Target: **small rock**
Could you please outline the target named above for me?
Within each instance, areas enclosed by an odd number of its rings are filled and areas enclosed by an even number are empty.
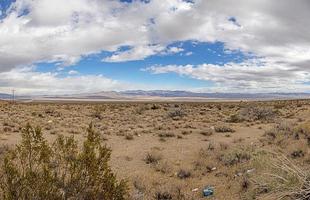
[[[236,174],[235,173],[235,177],[239,177],[243,175],[243,173],[239,172]]]
[[[255,171],[255,168],[251,169],[249,169],[245,172],[247,173],[251,173]]]
[[[192,190],[192,192],[196,192],[200,189],[196,188]]]

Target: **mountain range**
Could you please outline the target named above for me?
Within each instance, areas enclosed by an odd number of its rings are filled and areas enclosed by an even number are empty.
[[[217,99],[222,100],[239,100],[272,99],[305,99],[310,98],[310,93],[199,93],[187,91],[154,90],[147,91],[143,90],[131,90],[129,91],[106,91],[95,93],[91,93],[60,95],[41,95],[17,96],[16,98],[20,100],[30,100],[28,101],[37,100],[79,100],[101,101],[133,100],[177,100],[215,100]],[[0,99],[4,99],[7,100],[12,98],[11,94],[0,93]]]

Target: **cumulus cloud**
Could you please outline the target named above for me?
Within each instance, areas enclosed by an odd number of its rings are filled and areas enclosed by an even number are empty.
[[[69,0],[64,3],[62,0],[56,0],[52,2],[45,0],[18,0],[12,6],[7,17],[2,20],[0,24],[0,70],[5,71],[13,68],[19,66],[32,64],[38,62],[59,62],[65,65],[72,65],[79,61],[81,57],[102,51],[115,51],[119,47],[125,45],[135,46],[140,45],[147,45],[149,41],[146,28],[144,24],[145,18],[139,20],[138,16],[131,16],[134,12],[133,7],[116,1],[102,0]]]
[[[284,87],[286,92],[306,91],[310,93],[310,86],[306,84],[310,82],[310,73],[296,70],[292,70],[276,63],[260,63],[260,61],[254,60],[244,62],[242,63],[229,63],[222,66],[210,64],[203,64],[195,66],[193,65],[181,65],[153,66],[143,69],[143,71],[148,71],[154,74],[174,73],[196,79],[210,81],[215,85],[207,89],[210,91],[222,91],[237,92],[241,91],[254,92],[268,92],[283,91]]]
[[[67,73],[70,75],[74,75],[79,74],[79,72],[75,70],[71,70]]]
[[[177,0],[152,0],[148,2],[135,0],[131,3],[107,0],[65,0],[52,0],[17,0],[6,12],[5,16],[0,22],[0,72],[10,73],[14,69],[41,62],[55,62],[63,67],[73,65],[80,61],[85,56],[103,51],[113,52],[110,57],[102,58],[105,62],[122,62],[134,60],[141,60],[147,57],[165,52],[178,53],[181,49],[168,49],[169,45],[175,42],[191,40],[199,42],[223,42],[227,50],[239,50],[244,53],[250,52],[263,59],[258,62],[265,62],[265,65],[258,66],[250,62],[246,63],[246,69],[243,65],[232,63],[228,66],[219,66],[207,67],[203,65],[192,67],[192,71],[202,70],[204,77],[200,74],[190,77],[217,82],[223,82],[222,79],[234,79],[239,72],[244,85],[260,88],[259,81],[263,81],[266,85],[277,85],[284,88],[289,84],[283,84],[285,80],[294,87],[306,81],[310,63],[310,11],[310,2],[306,0],[293,1],[289,0],[238,0],[233,3],[229,0],[197,0],[193,1]],[[184,70],[184,66],[175,66],[175,71]],[[121,52],[119,49],[125,46],[131,47],[127,50]],[[268,82],[261,74],[271,78]],[[211,79],[208,74],[216,77]]]
[[[32,68],[26,68],[16,69],[6,72],[0,73],[0,91],[8,93],[14,88],[17,89],[18,95],[25,94],[49,94],[67,94],[86,93],[107,90],[122,90],[130,88],[130,85],[125,84],[118,81],[107,78],[102,75],[80,75],[68,76],[64,77],[57,73],[47,72],[37,72]]]
[[[169,53],[174,54],[179,53],[184,51],[184,49],[179,47],[171,47],[166,51]]]
[[[109,57],[103,59],[102,61],[109,62],[122,62],[129,61],[142,60],[147,57],[150,56],[155,55],[159,53],[165,49],[165,48],[159,45],[155,45],[151,46],[149,45],[147,46],[138,46],[131,49],[127,51],[119,51],[117,52],[113,55]]]

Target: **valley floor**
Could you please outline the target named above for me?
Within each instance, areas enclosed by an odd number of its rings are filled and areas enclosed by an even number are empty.
[[[270,151],[282,154],[292,160],[305,170],[309,170],[310,158],[309,146],[310,142],[310,101],[304,100],[293,100],[291,101],[238,102],[185,102],[181,103],[173,102],[145,102],[59,103],[16,103],[0,102],[0,145],[12,146],[20,141],[22,127],[28,123],[42,128],[45,138],[51,142],[60,134],[73,136],[80,141],[84,140],[88,125],[92,122],[96,130],[101,134],[103,142],[112,149],[112,154],[110,164],[119,179],[127,179],[130,190],[131,199],[166,199],[162,196],[174,199],[206,199],[202,195],[203,189],[207,186],[212,186],[215,194],[210,198],[219,199],[253,199],[257,196],[266,194],[252,190],[256,187],[252,179],[259,175],[261,169],[255,162],[256,155],[263,151]]]

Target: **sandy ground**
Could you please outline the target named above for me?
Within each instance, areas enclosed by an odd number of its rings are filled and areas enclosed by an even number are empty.
[[[180,103],[172,102],[142,103],[129,102],[83,103],[20,103],[12,104],[5,102],[0,102],[0,145],[7,145],[12,146],[20,141],[22,127],[27,123],[41,127],[47,140],[51,142],[60,134],[67,135],[73,135],[79,142],[84,140],[86,133],[86,129],[91,122],[104,139],[104,143],[112,149],[111,165],[118,178],[128,180],[132,199],[155,199],[156,193],[165,191],[174,192],[180,190],[184,199],[205,199],[201,194],[204,187],[209,185],[215,188],[213,199],[239,199],[242,192],[240,185],[242,178],[236,176],[239,170],[247,169],[247,162],[229,166],[224,165],[219,158],[222,154],[237,148],[263,149],[266,144],[262,142],[265,132],[272,127],[279,121],[306,121],[310,119],[310,106],[308,101],[284,101],[282,102],[197,102],[193,103],[187,102]],[[266,106],[276,111],[276,117],[270,121],[256,120],[233,123],[229,122],[230,116],[249,106]],[[156,164],[147,164],[145,158],[148,153],[159,155],[160,161]],[[232,128],[234,132],[219,133],[213,130],[218,126],[224,126]],[[177,172],[181,170],[190,172],[190,177],[181,179]],[[210,149],[208,153],[209,157],[201,161],[201,152]],[[197,167],[200,162],[209,167],[213,170],[198,169]],[[180,116],[170,116],[177,111]]]

